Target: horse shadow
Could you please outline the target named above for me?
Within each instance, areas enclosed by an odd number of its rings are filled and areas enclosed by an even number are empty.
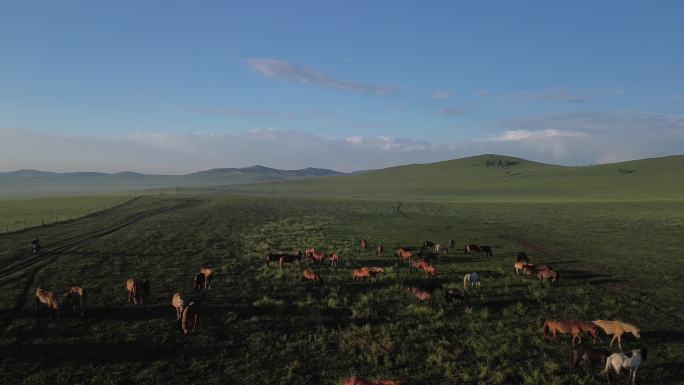
[[[684,342],[684,332],[668,330],[655,330],[653,331],[642,331],[641,335],[644,339],[651,340],[671,342],[675,341],[678,342]]]

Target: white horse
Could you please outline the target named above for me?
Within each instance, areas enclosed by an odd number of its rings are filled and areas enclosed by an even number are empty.
[[[478,288],[480,287],[480,277],[478,273],[474,272],[467,274],[464,275],[464,289],[468,289],[469,286],[472,287],[474,286]]]
[[[629,370],[629,375],[631,378],[632,385],[636,385],[636,375],[642,361],[646,359],[647,352],[645,348],[633,350],[630,358],[622,353],[615,353],[611,355],[606,359],[606,363],[603,374],[605,374],[609,384],[611,384],[610,376],[611,368],[619,377],[623,369]]]
[[[181,318],[185,305],[180,293],[175,293],[173,297],[171,302],[172,306],[176,309],[177,315],[177,320],[181,320]]]

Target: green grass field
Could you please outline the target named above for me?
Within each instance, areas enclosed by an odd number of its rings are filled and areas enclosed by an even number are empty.
[[[127,201],[131,197],[124,195],[117,196],[89,196],[67,197],[35,198],[24,199],[20,198],[12,199],[0,199],[0,233],[5,233],[67,220],[76,219],[95,212],[107,209]]]
[[[570,336],[553,341],[542,339],[539,326],[544,318],[619,318],[642,327],[642,340],[626,337],[625,349],[646,345],[652,351],[639,376],[640,384],[681,383],[684,351],[681,238],[684,213],[681,201],[543,203],[405,202],[399,215],[394,202],[354,199],[256,197],[229,195],[146,197],[83,219],[47,227],[40,234],[50,254],[38,260],[26,259],[27,232],[0,237],[1,362],[0,384],[121,384],[154,383],[179,384],[337,384],[351,374],[405,379],[407,384],[604,384],[587,365],[575,373],[569,371]],[[389,251],[398,245],[417,245],[425,239],[445,242],[449,239],[493,245],[495,257],[486,259],[453,252],[435,262],[439,282],[455,287],[462,285],[462,274],[476,270],[483,275],[482,288],[472,291],[473,311],[443,301],[439,290],[433,307],[414,302],[405,289],[431,279],[410,270]],[[75,281],[90,289],[92,302],[84,320],[65,312],[59,322],[34,311],[31,299],[37,285],[60,292]],[[301,269],[309,264],[290,266],[283,271],[263,265],[265,249],[289,251],[312,245],[343,256],[337,269],[324,265],[312,266],[325,280],[323,287],[301,281]],[[534,262],[552,264],[561,274],[558,288],[551,288],[513,274],[514,252],[526,250]],[[201,327],[196,334],[185,336],[180,332],[169,300],[176,290],[202,301]],[[137,306],[126,304],[125,279],[145,275],[154,282],[151,303]],[[204,264],[219,269],[211,293],[193,293],[192,276]],[[384,265],[388,271],[377,283],[351,281],[350,269],[364,265]],[[359,251],[358,242],[363,236],[389,249],[382,257]]]
[[[549,340],[540,335],[541,322],[546,318],[619,319],[639,325],[643,338],[625,337],[625,350],[644,345],[651,351],[638,376],[640,384],[681,384],[684,377],[684,296],[683,263],[684,205],[678,171],[682,156],[615,165],[564,168],[491,155],[429,165],[409,166],[359,175],[244,187],[228,193],[215,188],[193,190],[192,194],[147,196],[71,221],[0,236],[0,384],[339,384],[347,375],[402,379],[410,384],[605,384],[589,365],[570,371],[570,336]],[[79,283],[90,290],[90,305],[83,320],[65,310],[60,320],[51,320],[44,310],[36,314],[32,299],[37,286],[62,294],[71,283]],[[476,271],[482,275],[482,288],[471,290],[472,310],[446,302],[438,290],[433,305],[418,304],[406,289],[427,282],[439,282],[448,287],[462,287],[463,274]],[[437,279],[411,270],[391,252],[398,246],[419,246],[424,239],[444,243],[453,237],[459,247],[436,261]],[[292,251],[310,246],[341,254],[340,266],[295,264],[281,271],[264,263],[265,251]],[[527,251],[534,263],[551,265],[561,274],[558,288],[514,275],[513,264],[516,251]],[[197,334],[182,335],[169,301],[176,291],[201,302],[201,324]],[[136,306],[127,303],[124,284],[127,278],[147,276],[152,282],[151,302]],[[204,265],[218,270],[211,292],[193,292],[192,277]],[[367,265],[384,266],[387,273],[376,282],[353,282],[350,270]],[[466,242],[492,245],[495,257],[466,256],[460,251]],[[358,250],[361,237],[386,246],[382,257]],[[301,281],[301,271],[309,266],[322,275],[324,286]],[[30,256],[26,244],[37,233],[45,247],[43,255]],[[96,201],[59,201],[79,211]],[[23,208],[39,211],[40,206],[27,199]],[[24,213],[18,200],[14,209]]]

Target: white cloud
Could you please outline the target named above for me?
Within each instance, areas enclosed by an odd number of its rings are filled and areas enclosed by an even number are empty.
[[[583,132],[559,130],[551,128],[535,131],[517,129],[519,130],[510,130],[496,136],[491,137],[489,140],[496,141],[510,141],[533,140],[544,139],[567,138],[587,138],[589,135]]]
[[[432,98],[436,100],[444,100],[454,95],[454,93],[450,91],[440,91],[433,93]]]
[[[265,58],[247,59],[246,62],[248,67],[256,72],[265,76],[293,82],[352,92],[379,95],[388,95],[398,92],[398,88],[386,85],[374,85],[336,79],[323,72],[281,60]]]

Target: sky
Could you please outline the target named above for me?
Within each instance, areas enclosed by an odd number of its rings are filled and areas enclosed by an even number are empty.
[[[684,2],[678,1],[358,1],[236,2],[214,1],[67,1],[53,2],[3,0],[0,4],[0,171],[30,168],[52,171],[134,171],[150,173],[184,173],[218,167],[238,167],[259,164],[280,168],[322,167],[348,171],[444,160],[485,153],[505,154],[550,163],[572,165],[594,164],[684,153]]]

